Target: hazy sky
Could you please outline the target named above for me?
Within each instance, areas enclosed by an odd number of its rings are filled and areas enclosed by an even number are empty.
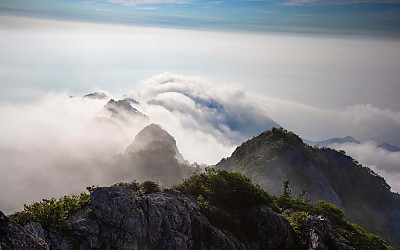
[[[99,115],[104,102],[67,98],[71,95],[80,96],[96,90],[105,91],[118,98],[127,93],[143,102],[137,108],[149,116],[152,122],[159,123],[176,138],[178,147],[185,158],[192,162],[213,164],[233,151],[238,141],[249,135],[246,124],[255,120],[259,121],[250,132],[258,133],[263,130],[261,125],[269,117],[281,125],[307,139],[319,140],[350,135],[363,142],[360,147],[348,146],[346,151],[373,167],[398,191],[400,186],[395,176],[400,176],[400,153],[378,152],[375,145],[385,142],[400,146],[400,0],[305,0],[269,1],[240,0],[226,1],[176,0],[48,0],[12,1],[0,0],[0,157],[0,190],[6,190],[15,183],[25,183],[8,196],[0,194],[0,202],[10,206],[0,208],[10,211],[37,199],[65,194],[69,182],[77,182],[67,192],[77,193],[87,185],[116,181],[96,175],[92,165],[99,156],[121,153],[141,128],[138,124],[115,136],[102,129],[88,129],[88,124]],[[152,99],[165,104],[156,106],[145,104]],[[380,153],[374,160],[369,157],[373,151]],[[20,195],[18,201],[13,202],[15,194]],[[104,159],[98,165],[104,167]]]

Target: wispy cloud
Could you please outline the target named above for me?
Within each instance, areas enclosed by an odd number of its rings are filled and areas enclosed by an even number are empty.
[[[183,0],[105,0],[105,2],[110,3],[128,6],[133,6],[151,4],[184,4],[188,3],[187,1]]]
[[[284,3],[282,4],[289,5],[336,5],[355,4],[366,3],[387,4],[400,4],[400,0],[287,0],[289,1],[284,1]]]

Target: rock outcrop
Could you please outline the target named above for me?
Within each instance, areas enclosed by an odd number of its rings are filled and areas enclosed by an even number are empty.
[[[47,249],[47,243],[50,249],[190,249],[292,249],[295,243],[295,234],[289,223],[285,218],[262,206],[250,207],[245,218],[232,217],[241,233],[252,233],[254,240],[248,241],[238,236],[237,232],[230,232],[212,225],[208,219],[201,213],[197,203],[179,192],[169,189],[159,192],[146,195],[139,195],[130,187],[113,187],[96,188],[91,194],[91,201],[67,219],[59,229],[42,230],[40,224],[34,223],[26,224],[25,229],[6,218],[1,217],[13,226],[11,230],[2,226],[2,245],[6,246],[2,249]],[[17,241],[12,244],[3,239],[3,235],[10,235],[10,233],[17,235],[8,237]],[[40,237],[45,237],[46,243]],[[5,241],[8,245],[4,245]]]
[[[178,192],[171,190],[140,196],[135,193],[132,189],[124,187],[97,188],[91,195],[91,201],[89,206],[82,209],[65,221],[65,227],[69,231],[68,236],[62,236],[63,239],[52,240],[49,245],[56,250],[58,242],[65,242],[65,239],[69,239],[69,247],[78,244],[80,248],[87,249],[99,248],[104,249],[229,249],[289,249],[295,240],[289,223],[284,219],[266,208],[255,208],[251,211],[258,230],[258,241],[250,247],[246,245],[229,232],[225,232],[211,225],[207,218],[201,214],[195,202]]]
[[[11,220],[0,211],[0,250],[25,249],[40,250],[44,250],[49,249],[47,243],[43,240],[30,233],[21,226],[15,222]]]

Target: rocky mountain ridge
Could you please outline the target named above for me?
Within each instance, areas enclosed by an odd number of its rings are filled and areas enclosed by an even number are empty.
[[[281,193],[282,181],[289,181],[291,188],[295,194],[300,194],[303,190],[307,192],[304,196],[315,202],[322,199],[332,203],[342,209],[349,220],[361,225],[376,234],[381,235],[394,244],[400,245],[400,216],[400,195],[390,192],[390,187],[385,180],[370,169],[363,166],[344,152],[326,148],[321,148],[308,146],[296,135],[283,129],[272,129],[244,143],[235,150],[229,158],[222,160],[215,166],[219,169],[243,173],[264,189],[273,194]]]
[[[274,249],[278,250],[291,249],[343,249],[353,250],[354,248],[336,238],[333,228],[329,221],[321,217],[307,216],[302,226],[303,233],[306,238],[306,245],[299,245],[299,239],[288,220],[265,206],[250,206],[244,212],[247,217],[233,216],[237,228],[242,231],[249,230],[253,233],[256,240],[249,242],[242,239],[236,234],[214,226],[202,213],[197,202],[179,192],[169,189],[160,192],[138,195],[132,188],[124,186],[107,187],[97,188],[90,194],[90,202],[67,218],[58,229],[45,229],[37,222],[28,223],[23,227],[2,215],[0,223],[0,249],[155,249]],[[7,220],[8,224],[2,223]]]

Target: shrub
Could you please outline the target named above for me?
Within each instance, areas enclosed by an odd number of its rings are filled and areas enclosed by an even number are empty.
[[[139,189],[141,193],[146,194],[158,192],[160,192],[162,189],[158,182],[151,181],[147,180],[149,181],[145,181],[139,184]]]
[[[289,187],[289,181],[285,181],[284,184],[284,188],[283,192],[280,196],[276,196],[275,195],[274,200],[276,204],[281,210],[282,211],[286,209],[292,209],[298,211],[308,211],[312,206],[312,205],[309,200],[310,199],[304,199],[305,191],[301,192],[297,197],[293,198],[291,193],[291,189]]]
[[[318,216],[318,215],[322,215],[329,219],[331,223],[335,224],[333,225],[341,226],[345,225],[346,222],[344,218],[344,213],[339,208],[332,204],[323,200],[319,200],[311,209],[311,213]]]
[[[65,196],[59,199],[44,199],[40,202],[37,202],[30,205],[24,205],[24,210],[11,214],[10,218],[14,220],[19,224],[24,225],[30,222],[37,222],[41,224],[44,228],[57,228],[61,226],[62,222],[66,219],[73,213],[89,202],[90,198],[90,195],[86,193],[82,193],[79,195]]]
[[[250,179],[239,173],[232,172],[228,172],[224,170],[219,170],[212,168],[206,168],[205,173],[192,175],[189,179],[184,180],[182,184],[175,186],[175,188],[183,193],[199,199],[204,204],[226,208],[240,208],[249,207],[255,205],[266,205],[271,203],[271,199],[269,195],[257,185],[253,184]]]

